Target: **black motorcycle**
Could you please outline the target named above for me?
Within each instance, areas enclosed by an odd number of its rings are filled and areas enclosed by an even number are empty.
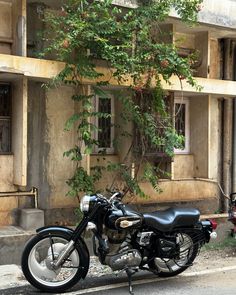
[[[124,205],[121,201],[122,195],[116,192],[109,200],[100,194],[85,196],[81,199],[80,207],[83,214],[83,218],[75,230],[66,227],[58,226],[39,228],[36,236],[29,240],[25,247],[22,257],[22,269],[26,278],[34,287],[47,292],[62,292],[76,284],[81,278],[85,278],[89,269],[90,254],[81,234],[90,229],[93,234],[93,246],[94,254],[99,257],[101,263],[110,266],[113,271],[126,271],[129,281],[129,290],[132,294],[131,275],[140,269],[148,270],[161,277],[175,276],[191,266],[202,245],[210,240],[211,236],[215,234],[216,223],[209,220],[199,221],[200,212],[196,209],[182,208],[172,208],[162,211],[141,214],[131,209],[128,205]]]

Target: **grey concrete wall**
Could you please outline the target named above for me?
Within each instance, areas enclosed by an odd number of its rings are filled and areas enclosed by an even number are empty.
[[[51,190],[50,185],[48,182],[48,172],[45,168],[45,165],[48,161],[48,157],[50,146],[45,139],[45,135],[47,132],[47,127],[48,119],[46,113],[46,102],[45,91],[42,87],[41,83],[30,81],[28,91],[28,187],[36,186],[39,190],[39,208],[44,209],[49,208],[49,198]]]
[[[62,87],[58,89],[52,89],[45,91],[41,83],[30,81],[28,92],[29,93],[28,118],[28,187],[36,186],[39,191],[39,208],[45,210],[45,224],[75,224],[76,218],[74,211],[78,204],[76,200],[65,195],[69,189],[65,181],[73,175],[74,165],[70,159],[63,157],[63,153],[74,146],[75,135],[73,131],[69,132],[64,131],[65,122],[74,111],[74,102],[70,99],[74,89],[67,87]]]

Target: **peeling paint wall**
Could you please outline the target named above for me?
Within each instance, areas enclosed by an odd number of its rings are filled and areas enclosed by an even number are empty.
[[[45,164],[47,171],[47,178],[51,189],[50,194],[50,208],[61,207],[65,208],[78,205],[75,199],[65,196],[68,191],[68,187],[65,181],[73,175],[74,165],[72,161],[66,157],[62,157],[64,152],[72,148],[75,144],[76,137],[73,129],[70,131],[65,131],[65,123],[70,117],[74,113],[75,103],[71,98],[74,93],[73,88],[64,86],[54,89],[49,89],[46,94],[46,107],[47,125],[46,142],[50,147],[47,160]]]

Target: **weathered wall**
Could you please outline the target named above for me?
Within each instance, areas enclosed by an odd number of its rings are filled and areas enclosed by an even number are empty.
[[[27,186],[27,111],[28,95],[27,91],[28,89],[27,85],[28,81],[25,77],[19,75],[12,83],[12,89],[13,87],[12,94],[12,151],[14,155],[13,176],[13,181],[15,185],[23,186]]]
[[[173,175],[173,179],[177,179],[192,178],[194,177],[194,156],[191,154],[186,155],[184,154],[177,154],[174,156],[173,169],[172,171]]]
[[[71,98],[74,92],[73,88],[64,86],[57,89],[51,89],[46,92],[46,105],[47,127],[46,141],[50,147],[49,150],[46,166],[49,184],[51,189],[50,200],[50,207],[52,208],[69,207],[75,204],[75,200],[65,196],[68,191],[68,187],[65,182],[69,178],[73,175],[74,165],[71,160],[63,156],[64,152],[72,148],[75,144],[75,134],[73,130],[69,132],[64,130],[66,122],[74,112],[74,102]]]
[[[12,38],[13,38],[12,34],[12,4],[7,2],[0,1],[0,53],[7,54],[11,54]]]
[[[28,187],[35,186],[39,188],[39,208],[45,209],[45,216],[46,224],[64,222],[68,219],[67,223],[71,223],[73,208],[77,206],[76,200],[65,196],[68,191],[68,187],[65,182],[67,179],[73,175],[73,163],[67,158],[63,156],[63,152],[73,147],[75,143],[75,137],[74,132],[68,132],[64,131],[65,121],[74,113],[74,101],[70,100],[73,93],[73,88],[69,87],[63,87],[45,90],[40,83],[31,81],[29,84],[29,118],[28,122],[29,140],[28,146],[29,150],[28,157],[29,157],[28,170]]]
[[[221,132],[220,127],[221,129],[220,116],[220,107],[219,100],[216,98],[210,95],[209,100],[209,120],[210,124],[209,129],[209,173],[208,177],[211,179],[215,179],[219,181],[220,181],[219,177],[219,173],[221,157],[221,150],[220,148],[221,140],[220,136]]]
[[[216,79],[222,79],[221,66],[222,61],[221,59],[220,46],[219,41],[220,40],[211,38],[209,41],[210,42],[209,47],[210,45],[210,53],[209,72],[209,78]]]
[[[46,166],[48,161],[48,155],[50,147],[46,139],[47,130],[48,122],[46,114],[46,103],[45,90],[42,86],[42,83],[30,81],[28,85],[28,150],[28,180],[27,184],[29,188],[33,186],[37,187],[39,190],[39,208],[45,209],[49,207],[50,186],[48,182]]]
[[[199,62],[199,66],[197,69],[196,76],[199,77],[207,78],[208,76],[209,55],[209,33],[207,32],[199,32],[201,33],[197,33],[195,37],[195,49],[196,49],[199,56],[198,58]]]
[[[209,104],[208,96],[198,96],[190,98],[190,139],[191,137],[190,146],[190,150],[194,157],[194,173],[195,177],[208,178],[208,141],[209,137],[208,130],[209,126],[208,122]]]
[[[0,155],[0,190],[1,192],[8,191],[14,191],[15,189],[13,183],[13,155]],[[12,210],[14,210],[18,205],[17,198],[13,197],[9,197],[5,198],[0,198],[0,225],[8,225],[14,223],[14,219],[12,215]]]
[[[125,199],[129,202],[133,202],[142,207],[147,207],[151,206],[150,210],[154,210],[163,205],[169,206],[169,204],[186,204],[186,206],[190,206],[189,204],[201,204],[201,209],[202,213],[212,213],[213,211],[218,209],[219,193],[218,185],[214,182],[198,179],[190,179],[188,180],[166,180],[160,181],[160,187],[163,191],[162,193],[158,193],[154,191],[150,184],[144,183],[141,185],[143,190],[151,197],[147,199],[143,199],[139,197],[135,197],[131,199]]]

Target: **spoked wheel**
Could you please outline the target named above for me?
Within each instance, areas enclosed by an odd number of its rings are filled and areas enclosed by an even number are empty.
[[[196,238],[195,233],[188,232],[180,232],[182,233],[177,233],[177,238],[179,245],[179,252],[176,258],[168,259],[170,258],[161,258],[157,257],[151,262],[149,266],[153,270],[161,277],[169,277],[174,276],[179,274],[185,270],[190,266],[191,266],[199,251],[200,246],[199,242],[196,241]]]
[[[36,236],[29,241],[24,250],[22,257],[22,270],[27,280],[35,287],[43,291],[52,292],[62,292],[71,287],[80,280],[82,272],[81,257],[80,249],[77,246],[75,249],[62,266],[56,269],[53,266],[53,261],[55,261],[68,244],[68,236],[58,234],[56,235]]]

